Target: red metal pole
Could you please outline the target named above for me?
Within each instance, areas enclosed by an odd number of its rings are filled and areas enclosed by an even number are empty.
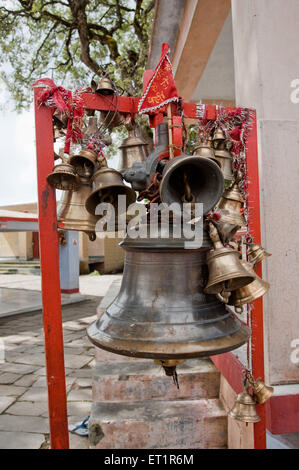
[[[249,183],[248,187],[249,195],[249,220],[250,232],[254,239],[254,242],[260,244],[261,240],[260,208],[259,185],[258,155],[257,138],[256,115],[255,117],[253,127],[247,139],[247,174]],[[253,302],[253,308],[251,316],[252,320],[251,329],[252,330],[251,341],[252,372],[255,379],[260,378],[264,381],[264,345],[263,322],[263,300],[260,298]],[[266,449],[266,432],[265,405],[257,405],[257,411],[262,420],[254,425],[254,445],[255,449]],[[262,278],[262,267],[260,262],[255,269],[257,274]]]
[[[35,116],[36,138],[38,195],[38,207],[42,290],[43,316],[48,395],[50,434],[51,449],[69,449],[69,443],[67,419],[66,389],[65,378],[63,337],[62,328],[61,302],[59,268],[59,253],[56,208],[56,199],[55,190],[47,184],[46,177],[52,170],[54,163],[53,134],[52,121],[52,110],[44,106],[40,106],[37,102],[39,89],[35,89],[34,93],[35,103]]]

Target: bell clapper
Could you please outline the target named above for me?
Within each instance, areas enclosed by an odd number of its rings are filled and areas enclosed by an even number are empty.
[[[178,377],[176,369],[177,365],[178,365],[184,362],[184,359],[172,360],[168,360],[158,359],[154,361],[154,362],[159,365],[164,369],[166,375],[173,378],[173,382],[175,386],[176,384],[177,389],[179,389],[179,384]]]

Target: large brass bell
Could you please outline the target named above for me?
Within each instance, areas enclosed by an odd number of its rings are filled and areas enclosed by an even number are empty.
[[[162,176],[162,180],[160,186],[160,194],[162,202],[169,204],[176,202],[182,207],[184,203],[203,203],[203,214],[207,213],[215,206],[222,194],[224,185],[223,175],[218,165],[212,159],[198,156],[198,155],[189,156],[185,155],[181,155],[172,159],[165,165]]]
[[[268,257],[272,254],[267,252],[264,248],[257,244],[250,244],[248,250],[247,249],[247,254],[249,262],[253,264],[254,266]]]
[[[214,157],[218,163],[222,171],[225,181],[230,182],[234,180],[234,177],[232,169],[232,158],[231,153],[224,149],[218,149],[218,148],[214,150]]]
[[[209,356],[222,353],[237,348],[248,340],[251,331],[232,314],[225,307],[214,295],[205,295],[203,291],[206,275],[205,259],[207,250],[212,246],[205,230],[201,249],[185,249],[185,237],[175,238],[169,226],[159,225],[151,238],[132,238],[129,231],[121,246],[125,251],[125,267],[120,292],[100,318],[88,327],[88,338],[97,346],[117,354],[136,357],[168,360],[173,360]],[[168,367],[174,367],[175,363],[161,363]]]
[[[135,135],[134,129],[128,130],[129,136],[125,139],[124,139],[119,148],[121,151],[120,160],[118,170],[120,172],[123,174],[127,169],[132,167],[133,163],[138,162],[142,162],[146,159],[147,155],[146,147],[148,144],[143,140]]]
[[[252,387],[252,391],[255,399],[258,404],[263,404],[269,399],[270,399],[274,392],[274,388],[270,386],[265,385],[265,383],[259,379],[258,378],[255,382],[254,379],[251,383]]]
[[[94,215],[98,204],[103,202],[112,204],[117,211],[118,206],[118,195],[126,195],[126,207],[135,202],[136,200],[136,195],[133,189],[123,183],[122,175],[117,170],[110,168],[104,168],[102,167],[94,173],[91,179],[92,185],[92,192],[86,201],[85,205],[88,212]]]
[[[244,260],[240,260],[241,263],[246,270],[247,271],[254,276],[254,280],[249,284],[238,289],[231,293],[228,302],[229,305],[234,305],[237,313],[242,313],[243,309],[242,306],[247,303],[250,303],[262,296],[269,290],[270,284],[259,277],[255,272],[251,264]]]
[[[228,413],[231,418],[247,423],[255,423],[260,421],[260,418],[256,411],[256,405],[254,400],[248,391],[248,386],[244,385],[244,389],[242,393],[238,394],[235,400],[235,402],[232,408]]]
[[[217,206],[217,210],[219,210],[221,217],[221,222],[227,222],[234,225],[238,225],[241,227],[247,224],[241,211],[244,205],[244,201],[238,187],[236,182],[232,187],[224,192]]]
[[[110,79],[106,77],[102,77],[104,78],[101,78],[95,91],[100,94],[107,95],[113,95],[115,92],[114,88]]]
[[[209,252],[207,256],[207,262],[209,273],[209,278],[204,291],[208,294],[218,294],[224,292],[231,292],[250,283],[254,280],[254,275],[250,273],[244,268],[239,259],[239,252],[229,247],[224,247],[220,240],[216,227],[210,223],[210,235],[214,245],[214,249]]]
[[[57,217],[63,224],[63,229],[70,230],[82,231],[88,234],[91,241],[96,240],[95,227],[96,223],[100,216],[91,215],[85,208],[85,202],[91,192],[91,188],[89,178],[80,177],[81,185],[77,191],[64,191],[58,206],[57,213]]]
[[[79,188],[80,184],[80,180],[76,172],[76,170],[72,165],[67,162],[66,156],[65,158],[61,151],[58,157],[62,159],[62,163],[54,166],[53,171],[47,177],[47,181],[49,185],[57,189],[71,191],[75,191]]]

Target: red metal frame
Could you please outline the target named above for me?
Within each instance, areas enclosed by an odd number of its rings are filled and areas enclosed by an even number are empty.
[[[58,243],[55,190],[47,184],[46,177],[52,170],[54,162],[52,119],[52,111],[48,108],[37,104],[39,89],[35,90],[35,106],[37,161],[40,246],[45,339],[51,444],[51,448],[68,448],[67,412],[63,347],[60,290]],[[260,214],[256,120],[254,120],[253,129],[248,140],[247,167],[249,186],[250,220],[250,229],[256,243],[260,243]],[[135,115],[138,111],[137,107],[140,99],[131,97],[102,96],[94,93],[82,93],[85,109],[102,110],[112,110],[116,109],[121,113]],[[252,324],[252,371],[255,378],[260,377],[264,379],[263,313],[262,299],[254,302],[254,320]],[[230,353],[212,357],[215,364],[227,379],[236,392],[241,391],[241,372],[243,365]],[[258,412],[262,419],[254,427],[254,440],[255,448],[266,448],[265,419],[265,405],[259,405]],[[196,105],[191,103],[183,103],[184,115],[190,118],[196,119]],[[182,130],[178,127],[173,127],[173,144],[182,146]],[[163,119],[163,113],[150,117],[150,125],[155,128]],[[207,119],[216,119],[216,106],[209,105],[207,109]],[[180,116],[175,116],[174,123],[180,124]],[[261,265],[256,268],[257,274],[261,276]],[[177,109],[173,106],[174,116]],[[145,73],[145,84],[148,79]]]
[[[35,114],[36,138],[38,197],[38,208],[42,288],[43,318],[45,341],[46,371],[47,375],[48,399],[51,449],[67,449],[69,445],[67,417],[66,388],[65,380],[64,353],[62,326],[59,263],[59,253],[56,208],[56,199],[55,190],[47,184],[46,177],[52,170],[54,162],[52,112],[50,108],[38,105],[37,100],[39,90],[35,88]]]

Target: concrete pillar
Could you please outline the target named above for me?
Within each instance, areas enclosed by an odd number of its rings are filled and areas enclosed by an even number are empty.
[[[69,231],[65,230],[65,239],[66,243],[59,245],[60,276],[61,292],[70,294],[79,292],[79,236],[77,231]]]
[[[19,258],[23,260],[30,260],[33,258],[32,249],[32,232],[18,232],[18,242],[19,240],[18,254]]]
[[[236,95],[236,105],[240,106],[256,108],[258,121],[261,211],[262,221],[262,243],[272,256],[263,262],[263,277],[271,283],[271,288],[264,298],[265,346],[265,365],[267,382],[274,385],[299,383],[298,361],[294,361],[294,345],[299,347],[298,294],[298,254],[296,256],[299,227],[298,207],[299,191],[298,179],[299,151],[299,104],[290,95],[296,91],[292,87],[296,83],[299,90],[299,73],[299,58],[296,46],[299,42],[299,0],[289,0],[285,2],[278,0],[232,0],[232,10]]]

